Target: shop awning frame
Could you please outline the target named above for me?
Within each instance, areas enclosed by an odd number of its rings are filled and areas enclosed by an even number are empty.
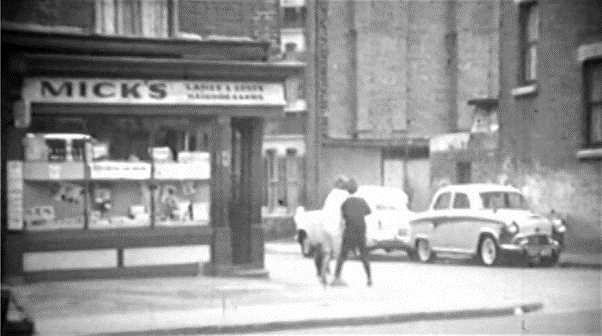
[[[297,74],[305,68],[305,63],[298,61],[261,62],[233,61],[195,60],[187,59],[108,56],[70,55],[52,54],[23,54],[10,59],[11,71],[24,76],[34,76],[38,75],[63,77],[76,75],[88,77],[127,78],[171,79],[244,80],[283,81],[288,77]]]

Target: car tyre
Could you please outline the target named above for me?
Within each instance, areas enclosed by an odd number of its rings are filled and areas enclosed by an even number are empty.
[[[559,260],[559,253],[553,251],[551,256],[549,257],[542,258],[541,262],[541,266],[546,267],[553,267],[557,265]]]
[[[434,259],[434,252],[433,252],[429,242],[425,239],[419,239],[416,243],[416,249],[415,254],[418,260],[419,261],[425,263],[432,262]]]
[[[486,266],[491,266],[496,265],[500,262],[501,258],[501,252],[497,243],[493,237],[489,235],[486,235],[481,238],[479,245],[478,253],[479,259],[482,264]]]

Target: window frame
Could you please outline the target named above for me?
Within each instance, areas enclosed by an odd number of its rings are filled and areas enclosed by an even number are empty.
[[[439,211],[440,210],[446,210],[450,209],[451,202],[452,200],[452,193],[449,191],[445,192],[442,192],[437,198],[434,204],[433,205],[433,210]],[[446,196],[448,197],[447,204],[445,207],[439,207],[439,205],[441,201],[444,196]]]
[[[173,38],[177,38],[179,31],[179,20],[178,16],[179,8],[179,0],[156,0],[165,2],[167,6],[166,15],[166,30],[160,34],[150,36],[146,34],[145,30],[147,30],[144,25],[145,21],[143,15],[144,11],[142,4],[149,0],[95,0],[94,15],[95,19],[94,26],[95,32],[102,35],[115,36],[126,38],[154,38],[158,39]],[[124,32],[123,20],[124,6],[124,2],[132,2],[132,5],[136,4],[140,7],[136,15],[140,15],[139,21],[138,31],[133,34]],[[112,21],[112,25],[108,25],[105,20]]]
[[[592,101],[591,97],[592,77],[593,73],[592,69],[598,67],[602,68],[602,59],[598,58],[584,62],[583,67],[583,85],[584,89],[583,91],[584,97],[585,121],[584,128],[586,131],[585,136],[586,148],[602,148],[602,136],[599,141],[594,141],[592,138],[592,123],[593,107],[602,107],[602,95],[598,101]]]
[[[540,34],[541,32],[540,28],[541,24],[540,17],[540,9],[537,1],[528,1],[519,5],[519,53],[520,71],[518,71],[519,76],[518,80],[521,85],[528,85],[535,84],[538,79],[538,62]],[[531,40],[530,32],[532,27],[530,20],[530,15],[535,9],[536,15],[535,19],[537,36],[534,40]],[[533,47],[535,51],[535,57],[531,57],[534,55],[529,55]],[[531,70],[533,72],[533,76],[531,79]],[[529,72],[527,72],[527,67],[529,67]]]

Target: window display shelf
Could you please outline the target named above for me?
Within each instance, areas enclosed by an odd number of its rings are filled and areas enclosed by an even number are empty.
[[[90,164],[90,180],[147,180],[151,178],[151,163],[145,162],[131,162],[109,161],[102,161],[98,162],[94,162]]]
[[[73,180],[85,180],[85,167],[83,162],[24,162],[23,169],[23,179],[27,181],[40,181]]]

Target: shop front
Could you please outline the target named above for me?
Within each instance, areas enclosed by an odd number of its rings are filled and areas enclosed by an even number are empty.
[[[2,152],[3,242],[3,281],[13,282],[61,279],[148,276],[191,275],[197,274],[267,276],[263,266],[263,235],[261,211],[263,177],[262,140],[265,119],[281,116],[285,103],[284,82],[288,73],[296,70],[283,64],[273,65],[263,62],[222,62],[168,58],[88,56],[83,53],[60,54],[19,52],[8,55],[3,83],[10,78],[9,92],[2,97],[3,113]],[[13,111],[8,118],[5,111]]]

